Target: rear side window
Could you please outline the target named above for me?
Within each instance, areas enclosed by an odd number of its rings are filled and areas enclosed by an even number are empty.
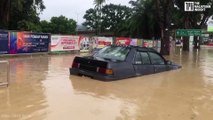
[[[151,64],[150,61],[149,56],[147,52],[137,52],[135,56],[135,64]]]
[[[159,55],[155,53],[151,52],[149,52],[150,57],[152,64],[159,65],[164,65],[165,63],[164,59]]]
[[[142,52],[140,53],[142,58],[143,64],[151,64],[150,61],[149,56],[147,52]]]
[[[142,60],[140,52],[137,52],[135,56],[135,64],[142,64]]]

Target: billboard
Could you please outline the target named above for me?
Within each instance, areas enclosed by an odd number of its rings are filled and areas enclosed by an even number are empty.
[[[130,45],[134,46],[138,46],[138,39],[131,39]]]
[[[141,47],[143,46],[143,40],[141,39],[137,39],[137,45]]]
[[[57,35],[52,35],[51,38],[51,51],[66,51],[75,50],[79,50],[78,40],[79,42],[79,36],[75,36],[69,35],[65,36]]]
[[[16,54],[17,52],[17,32],[10,32],[9,35],[9,53],[12,54]]]
[[[117,37],[116,40],[115,44],[116,43],[118,45],[130,45],[131,39],[131,38]]]
[[[99,37],[98,36],[97,41],[98,39],[97,48],[102,48],[106,46],[107,45],[111,45],[113,42],[113,38],[111,37]]]
[[[44,52],[48,52],[50,37],[50,35],[48,34],[36,33],[32,33],[16,32],[12,32],[10,33],[9,46],[9,52],[10,54],[25,53],[29,53]]]
[[[78,44],[81,52],[87,52],[92,51],[93,47],[93,40],[95,40],[91,37],[81,36],[79,38]]]
[[[9,50],[8,41],[8,32],[0,32],[0,54],[7,54]]]
[[[212,20],[208,22],[208,25],[207,32],[213,32],[213,20]]]
[[[147,47],[151,48],[154,47],[153,40],[143,40],[143,47]]]

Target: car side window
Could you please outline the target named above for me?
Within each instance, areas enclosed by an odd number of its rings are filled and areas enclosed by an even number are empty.
[[[147,52],[140,52],[142,58],[143,64],[148,65],[146,64],[151,64],[150,61],[149,56]]]
[[[150,64],[151,64],[148,53],[146,52],[142,52],[138,51],[135,56],[134,63],[137,64],[147,64],[145,65]]]
[[[142,61],[140,52],[137,52],[134,59],[134,64],[142,64]]]
[[[149,52],[150,57],[152,64],[159,65],[164,65],[165,63],[164,59],[159,55],[155,53],[151,52]]]

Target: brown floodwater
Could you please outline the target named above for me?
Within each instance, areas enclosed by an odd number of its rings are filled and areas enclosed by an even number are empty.
[[[108,82],[103,82],[85,77],[71,76],[69,74],[69,68],[72,62],[74,55],[49,55],[21,57],[8,59],[4,58],[0,58],[10,62],[10,83],[9,87],[0,87],[0,120],[213,120],[213,48],[203,47],[200,51],[181,52],[179,49],[172,50],[172,55],[165,57],[182,65],[182,69],[144,76],[116,81]],[[6,77],[5,66],[0,66],[0,81],[3,81]]]

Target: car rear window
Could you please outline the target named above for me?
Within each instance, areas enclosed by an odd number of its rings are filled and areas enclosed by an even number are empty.
[[[104,48],[99,51],[95,56],[100,58],[113,60],[124,61],[126,58],[130,50],[131,49],[127,47],[117,46],[108,46]]]

